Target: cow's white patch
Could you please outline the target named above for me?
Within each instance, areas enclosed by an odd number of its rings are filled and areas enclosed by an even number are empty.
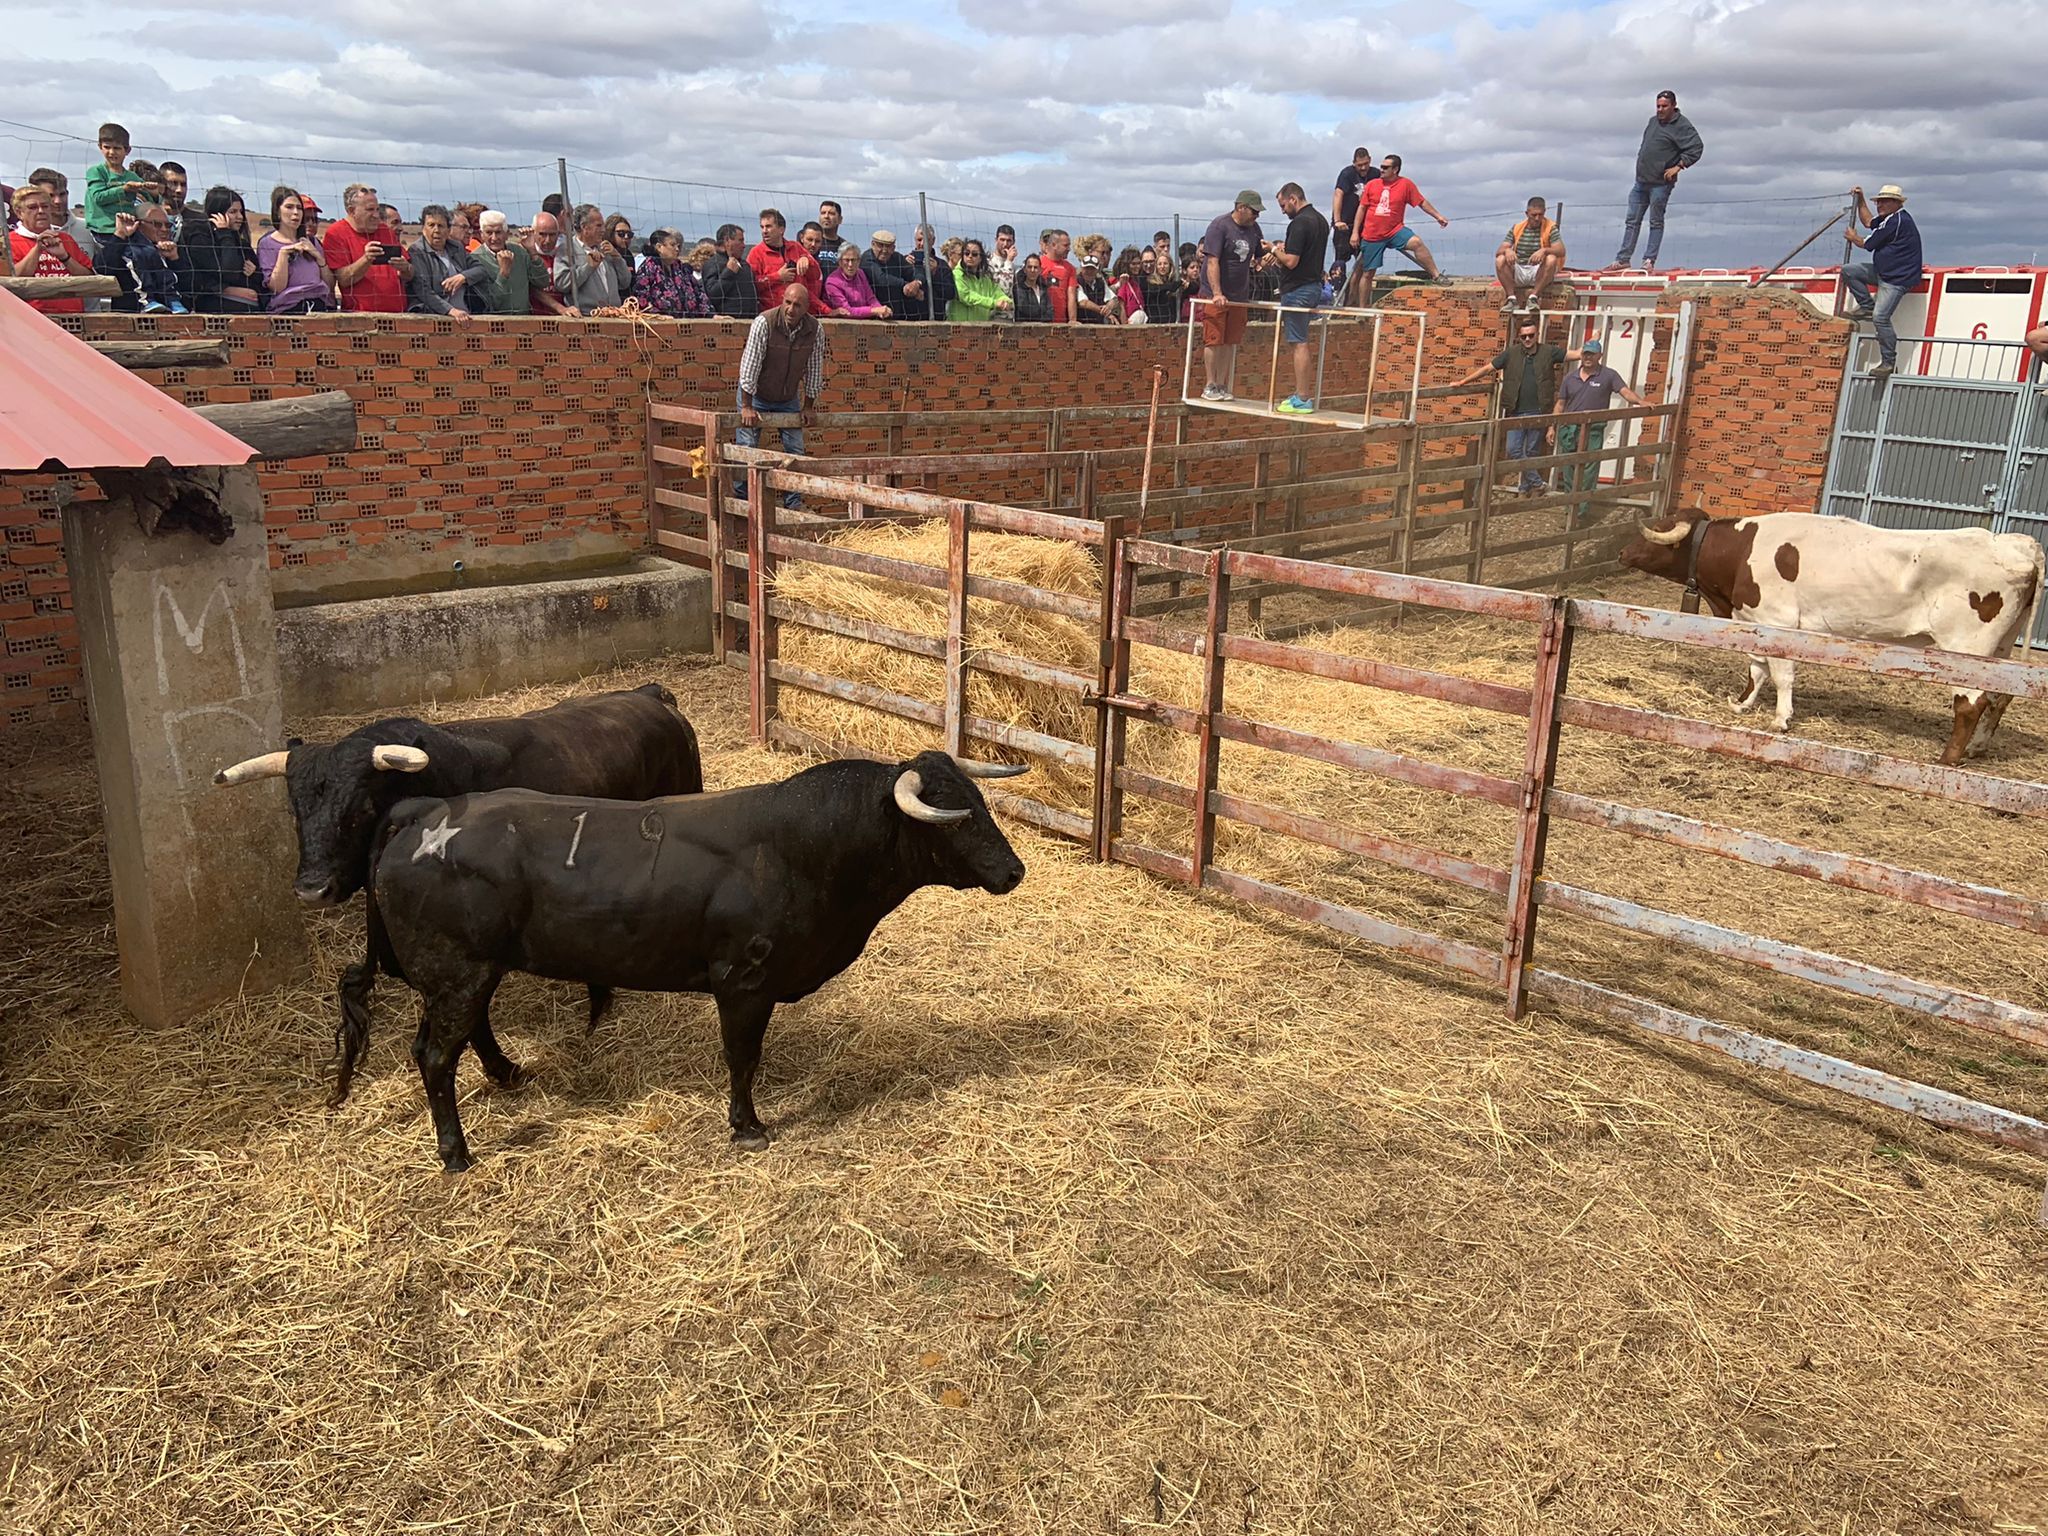
[[[430,855],[445,861],[445,850],[449,843],[462,829],[458,826],[451,825],[445,814],[439,825],[422,831],[419,845],[411,859],[415,862]]]

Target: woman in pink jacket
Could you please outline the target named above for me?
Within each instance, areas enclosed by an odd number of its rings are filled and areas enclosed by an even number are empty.
[[[840,247],[838,266],[824,281],[823,296],[833,315],[854,318],[889,319],[893,317],[892,310],[879,302],[870,282],[861,265],[861,252],[856,244],[848,242]]]

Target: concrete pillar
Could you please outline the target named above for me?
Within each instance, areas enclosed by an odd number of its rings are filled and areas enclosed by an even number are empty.
[[[285,887],[297,853],[282,780],[221,791],[210,782],[217,768],[283,746],[281,697],[260,490],[252,468],[220,470],[221,506],[234,520],[233,536],[217,546],[189,529],[145,536],[128,498],[66,507],[64,531],[104,811],[124,1002],[145,1024],[178,1024],[239,993],[262,993],[305,975],[309,959],[302,918]]]

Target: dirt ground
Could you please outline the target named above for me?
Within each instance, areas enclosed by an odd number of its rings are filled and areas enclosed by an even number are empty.
[[[587,1040],[577,990],[515,977],[499,995],[497,1033],[535,1080],[514,1094],[461,1070],[474,1172],[441,1175],[408,1046],[413,999],[385,980],[365,1071],[343,1110],[326,1110],[332,977],[359,939],[354,910],[314,921],[320,970],[305,989],[235,1002],[185,1030],[145,1033],[120,1014],[93,783],[74,740],[11,761],[0,806],[0,1527],[26,1532],[1084,1533],[2048,1531],[2048,1232],[2035,1224],[2043,1166],[1703,1054],[1574,1017],[1504,1018],[1497,999],[1440,972],[1202,898],[1013,827],[1030,875],[1011,897],[926,891],[886,922],[856,967],[772,1025],[758,1099],[778,1141],[755,1157],[727,1145],[714,1015],[706,999],[632,996]],[[786,775],[802,762],[749,747],[739,677],[683,659],[590,683],[667,680],[702,733],[712,788]],[[1936,712],[1922,694],[1890,703],[1810,673],[1801,711],[1828,740],[1920,732]],[[1713,702],[1731,666],[1580,656],[1589,691]],[[1740,808],[1750,769],[1646,760],[1629,772],[1675,803]],[[1978,877],[2043,895],[2038,827],[2003,821],[2007,845]],[[2015,705],[1998,771],[2044,777],[2045,721]],[[2048,1099],[2040,1064],[2010,1052],[1984,1093],[2023,1108]],[[1763,817],[1825,829],[1844,801],[1819,780]],[[1741,891],[1644,870],[1650,888],[1740,912]],[[1904,1038],[1872,1043],[1960,1073],[1952,1051]],[[1426,719],[1448,761],[1496,750]],[[1742,1004],[1826,1031],[1768,991]],[[1912,848],[1916,799],[1881,817]],[[465,706],[465,714],[531,706],[527,695]]]

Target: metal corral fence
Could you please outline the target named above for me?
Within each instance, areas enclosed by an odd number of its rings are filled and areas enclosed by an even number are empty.
[[[1455,571],[1467,581],[1539,588],[1614,570],[1613,555],[1638,519],[1671,510],[1683,423],[1684,401],[1551,417],[1554,426],[1575,429],[1580,447],[1517,461],[1506,456],[1510,420],[1471,414],[1346,432],[1248,420],[1168,401],[1153,415],[1140,406],[984,411],[813,413],[805,457],[732,445],[737,414],[655,403],[648,406],[648,517],[657,550],[712,569],[715,597],[723,596],[727,571],[716,552],[744,548],[744,514],[730,478],[752,464],[768,464],[876,489],[924,488],[969,501],[1089,519],[1122,518],[1132,533],[1172,543],[1243,550],[1422,574]],[[1177,572],[1144,571],[1138,613],[1170,612],[1189,604]],[[1420,404],[1443,411],[1483,409],[1491,390],[1477,386],[1422,389]],[[939,441],[968,430],[1006,443],[984,451],[905,453],[913,437]],[[1386,604],[1294,620],[1274,617],[1275,637],[1333,627]],[[1541,495],[1518,496],[1498,483],[1526,471],[1546,478]],[[849,515],[894,504],[876,495],[850,499]],[[1244,592],[1254,622],[1265,621],[1263,589]],[[721,653],[732,643],[734,619],[725,619],[715,642]],[[764,415],[763,434],[795,420]],[[1124,438],[1123,446],[1075,445]],[[1386,397],[1414,405],[1403,389]],[[837,452],[816,451],[829,437]]]
[[[810,693],[928,728],[949,751],[997,747],[1089,776],[1094,790],[1086,815],[1012,791],[989,796],[997,808],[1118,862],[1455,970],[1499,991],[1516,1016],[1537,1000],[1593,1013],[2048,1158],[2048,1122],[1684,1010],[1538,963],[1539,920],[1555,912],[2048,1051],[2048,1015],[2031,1007],[1592,890],[1545,866],[1551,825],[1577,823],[2030,934],[2048,934],[2048,904],[2027,896],[1681,814],[1558,788],[1561,733],[1565,726],[2047,820],[2048,785],[1571,695],[1573,642],[1588,633],[1814,663],[1870,674],[2048,701],[2048,669],[1661,611],[1229,548],[1202,549],[1138,536],[1132,516],[1089,517],[977,502],[779,467],[762,456],[748,465],[743,541],[715,550],[725,571],[726,661],[748,671],[756,738],[826,755],[875,755],[855,741],[829,739],[789,719],[788,695]],[[1433,700],[1527,722],[1521,772],[1512,776],[1475,771],[1234,713],[1224,706],[1226,674],[1232,662]],[[1249,611],[1244,594],[1286,588],[1342,603],[1484,616],[1531,626],[1536,661],[1526,686],[1483,681],[1231,630],[1231,613]],[[1230,742],[1497,807],[1515,818],[1511,857],[1492,864],[1276,806],[1218,787],[1219,753]],[[1406,926],[1283,884],[1218,867],[1212,852],[1226,820],[1495,897],[1506,910],[1497,946]],[[777,592],[778,569],[792,562],[830,566],[944,595],[945,633],[921,634],[794,601]],[[1097,597],[971,574],[971,542],[981,532],[1026,534],[1085,547],[1108,574]],[[783,636],[796,625],[937,662],[945,683],[927,698],[785,662]],[[975,644],[969,599],[1062,615],[1097,636],[1093,674]],[[1083,707],[1093,727],[1072,740],[972,713],[968,680],[975,674],[1028,679]],[[943,568],[840,546],[849,519],[776,506],[782,493],[948,530]],[[1201,695],[1192,707],[1132,692],[1132,647],[1154,647],[1198,659]],[[1183,734],[1197,744],[1193,782],[1169,781],[1132,766],[1126,744],[1134,720]],[[1190,853],[1172,853],[1131,836],[1124,811],[1133,795],[1166,803],[1190,814]],[[1200,586],[1195,624],[1136,612],[1148,576]]]

